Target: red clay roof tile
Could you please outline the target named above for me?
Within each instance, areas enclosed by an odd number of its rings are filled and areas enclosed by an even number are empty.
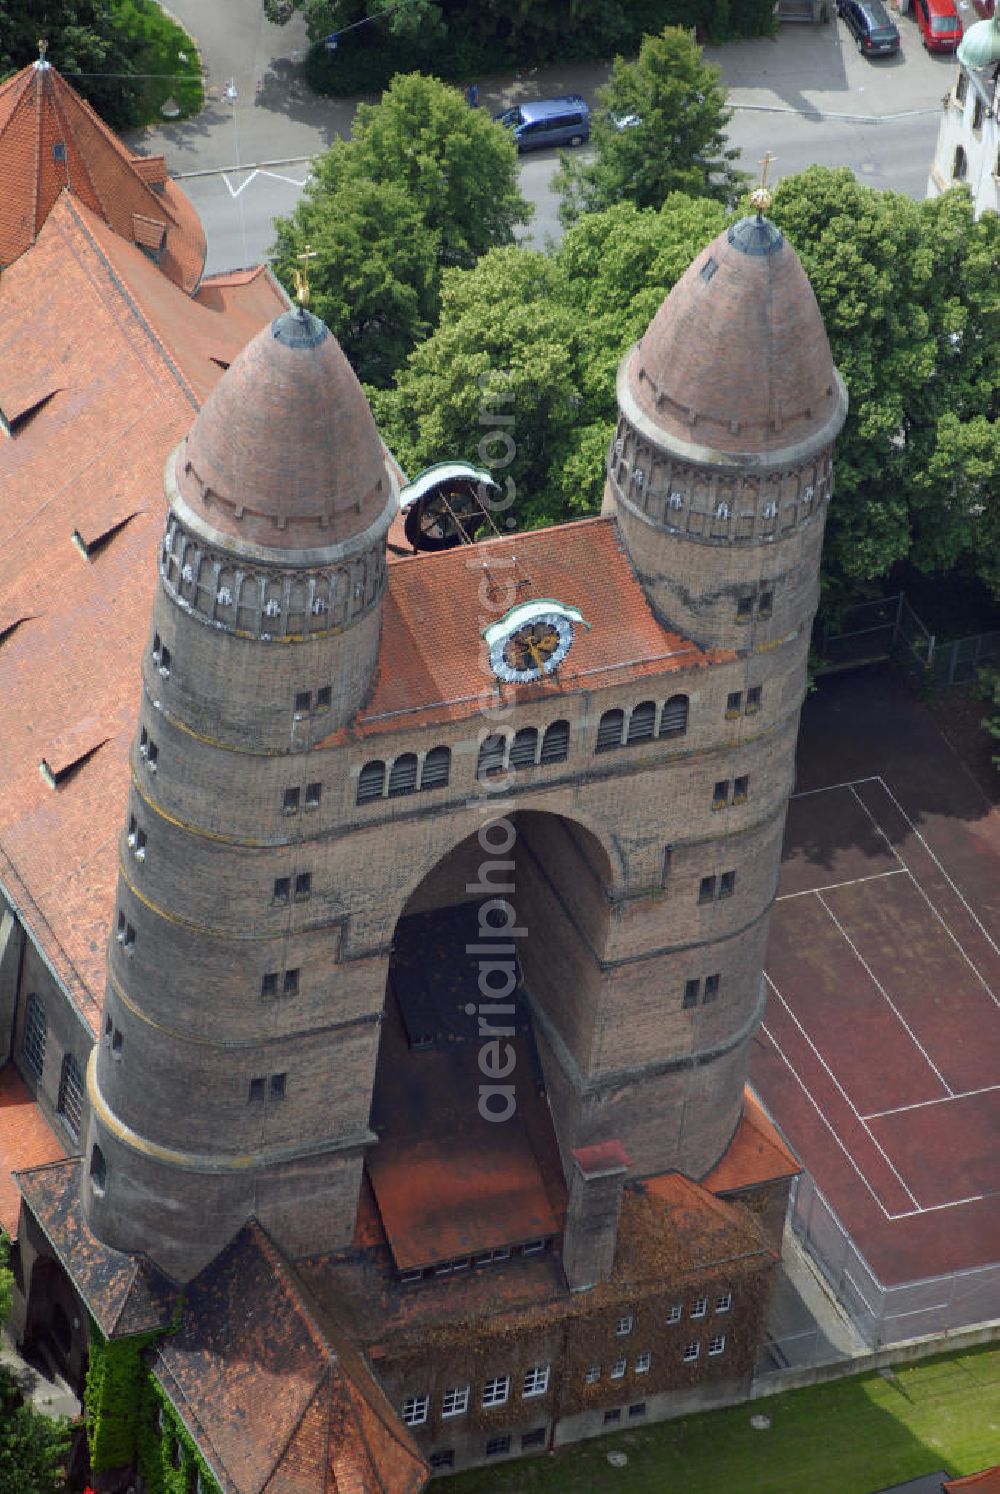
[[[17,1170],[35,1167],[65,1157],[65,1148],[46,1121],[38,1105],[11,1063],[7,1063],[0,1071],[0,1225],[12,1238],[16,1233],[21,1194],[12,1175]]]
[[[705,1188],[716,1195],[732,1193],[770,1181],[794,1176],[802,1170],[801,1164],[771,1122],[753,1091],[747,1086],[744,1093],[744,1110],[735,1134],[723,1157],[702,1181]]]

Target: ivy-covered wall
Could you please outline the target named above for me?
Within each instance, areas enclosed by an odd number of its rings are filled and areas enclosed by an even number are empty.
[[[145,1355],[163,1334],[156,1332],[108,1341],[92,1320],[90,1357],[85,1394],[88,1445],[92,1472],[96,1475],[113,1470],[135,1467],[142,1476],[150,1494],[218,1494],[220,1488],[183,1425],[151,1373]]]

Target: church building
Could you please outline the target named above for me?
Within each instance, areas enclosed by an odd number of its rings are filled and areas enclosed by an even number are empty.
[[[267,307],[259,272],[252,307],[221,283],[230,339],[180,415],[93,449],[104,493],[127,489],[101,546],[72,548],[75,497],[52,472],[36,495],[52,522],[14,587],[0,582],[0,687],[17,727],[0,756],[0,1011],[10,1056],[0,1086],[28,1100],[57,1146],[18,1169],[15,1327],[81,1385],[86,1366],[132,1351],[143,1387],[122,1459],[94,1458],[101,1488],[147,1480],[152,1415],[160,1455],[202,1491],[419,1491],[431,1477],[739,1398],[749,1387],[796,1162],[746,1086],[748,1052],[763,1012],[762,967],[794,760],[835,442],[847,408],[812,289],[760,193],[757,207],[700,253],[621,364],[603,513],[562,526],[518,533],[490,475],[453,462],[408,486],[381,440],[362,389],[332,334],[303,305]],[[86,565],[94,586],[63,621],[72,666],[39,641],[58,568]],[[19,693],[43,656],[54,701],[64,670],[95,707],[54,731],[50,705]],[[0,337],[34,389],[60,401],[55,339],[34,364],[17,351],[17,323],[5,313],[0,279]],[[166,357],[204,293],[163,282],[176,301],[136,358]],[[64,195],[54,209],[108,248],[112,235]],[[121,245],[132,273],[163,276],[141,245]],[[54,239],[51,217],[10,275]],[[205,358],[208,333],[199,321],[186,355]],[[44,451],[54,461],[66,429],[49,428]],[[20,554],[19,526],[4,519],[2,540]]]

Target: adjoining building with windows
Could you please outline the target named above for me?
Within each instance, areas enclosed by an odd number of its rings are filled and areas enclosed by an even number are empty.
[[[234,300],[229,341],[184,332],[193,301],[63,196],[31,249],[5,275],[15,294],[0,306],[0,406],[17,407],[9,368],[72,410],[104,380],[148,377],[130,414],[124,386],[81,427],[31,423],[0,449],[17,487],[0,524],[34,523],[31,551],[0,591],[0,689],[15,705],[0,750],[1,1005],[18,1084],[47,1116],[58,1153],[24,1159],[16,1252],[16,1328],[76,1378],[107,1340],[143,1335],[145,1368],[172,1455],[208,1488],[318,1490],[415,1491],[436,1475],[746,1395],[796,1163],[746,1087],[748,1050],[763,1013],[762,964],[792,771],[835,441],[847,407],[813,295],[794,251],[761,212],[736,224],[700,254],[621,365],[603,514],[558,528],[416,544],[421,533],[355,376],[328,330],[307,311]],[[121,267],[169,315],[160,341],[146,322],[89,369],[79,339],[36,341],[29,371],[16,350],[58,231]],[[200,375],[167,364],[168,329]]]
[[[964,184],[970,189],[977,218],[984,212],[1000,212],[1000,124],[997,119],[998,71],[1000,64],[1000,21],[995,17],[975,23],[967,32],[957,50],[958,71],[943,101],[944,110],[927,187],[927,197],[934,197],[955,184]]]

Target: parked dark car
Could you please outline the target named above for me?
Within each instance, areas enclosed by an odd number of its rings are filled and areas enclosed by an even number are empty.
[[[511,130],[520,152],[538,148],[583,145],[590,137],[590,109],[581,95],[573,94],[556,98],[527,101],[495,115],[494,119]]]
[[[855,39],[859,52],[871,56],[892,54],[898,52],[900,47],[900,35],[881,0],[837,0],[837,10]]]

